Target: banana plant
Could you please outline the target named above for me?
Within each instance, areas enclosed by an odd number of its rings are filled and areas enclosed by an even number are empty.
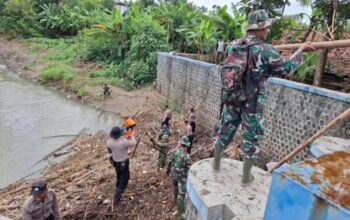
[[[226,41],[227,40],[231,41],[231,40],[242,37],[243,33],[243,28],[241,28],[245,25],[246,21],[246,17],[244,13],[240,13],[233,4],[232,6],[232,11],[234,16],[231,16],[227,11],[227,6],[225,6],[216,11],[216,13],[211,12],[208,16],[207,14],[208,19],[212,21],[216,31],[218,39],[220,36],[224,37]]]

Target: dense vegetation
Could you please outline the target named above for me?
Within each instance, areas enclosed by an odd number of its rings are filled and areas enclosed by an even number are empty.
[[[285,30],[297,29],[302,30],[308,28],[300,22],[301,14],[294,16],[283,16],[285,6],[289,4],[289,1],[274,0],[270,1],[260,1],[242,0],[236,5],[222,7],[216,6],[209,10],[203,7],[199,8],[186,0],[141,0],[125,2],[128,9],[122,15],[113,0],[0,0],[0,32],[6,33],[9,38],[29,38],[22,41],[30,45],[33,51],[48,50],[45,60],[49,63],[40,75],[40,79],[44,81],[53,81],[62,80],[71,83],[77,92],[85,94],[83,87],[85,83],[100,84],[107,82],[128,88],[135,88],[153,82],[156,76],[156,53],[160,51],[175,51],[188,53],[211,54],[215,51],[217,39],[223,36],[227,42],[244,35],[243,27],[246,23],[246,15],[249,11],[261,8],[267,9],[271,16],[276,16],[280,18],[273,26],[270,40],[281,38]],[[322,32],[327,27],[322,25],[322,11],[325,7],[325,1],[300,1],[304,4],[314,4],[312,19],[318,22],[316,27]],[[90,62],[97,63],[100,68],[90,69],[84,75],[76,73],[74,66],[78,62]],[[340,8],[335,24],[346,30],[348,19],[345,5]],[[315,66],[315,58],[311,58],[308,66],[301,69],[301,79],[310,72],[310,66]],[[298,38],[303,39],[302,32],[292,32],[291,42]],[[338,31],[334,35],[339,36]]]

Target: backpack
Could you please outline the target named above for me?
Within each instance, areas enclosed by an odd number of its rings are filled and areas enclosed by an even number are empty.
[[[240,39],[233,41],[227,58],[223,64],[220,68],[220,72],[222,85],[221,100],[222,104],[234,104],[238,102],[242,102],[246,100],[246,95],[243,84],[244,84],[245,76],[248,69],[248,66],[251,61],[250,56],[250,48],[251,46],[263,43],[261,40],[257,40],[253,41],[247,38],[240,38]],[[221,106],[221,112],[223,107]]]

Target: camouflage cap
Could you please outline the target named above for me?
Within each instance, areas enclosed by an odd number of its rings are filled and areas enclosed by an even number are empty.
[[[189,140],[187,136],[183,136],[181,139],[180,144],[185,146],[188,147],[190,146],[190,144]]]
[[[267,27],[271,26],[275,19],[273,18],[269,18],[267,12],[264,10],[255,10],[257,11],[250,12],[247,17],[248,25],[244,27],[247,30],[258,30],[263,29]]]

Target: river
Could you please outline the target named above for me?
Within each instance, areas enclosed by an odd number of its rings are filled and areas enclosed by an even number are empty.
[[[38,177],[43,171],[49,162],[58,162],[56,161],[49,161],[36,164],[39,161],[46,155],[68,142],[73,137],[49,137],[59,135],[72,135],[77,134],[85,127],[89,133],[100,130],[109,131],[114,124],[120,123],[120,119],[115,115],[108,113],[104,113],[98,118],[100,112],[93,108],[88,106],[82,105],[66,98],[57,93],[37,84],[32,83],[22,79],[0,62],[0,188],[6,185],[30,174],[35,173],[30,177]]]

